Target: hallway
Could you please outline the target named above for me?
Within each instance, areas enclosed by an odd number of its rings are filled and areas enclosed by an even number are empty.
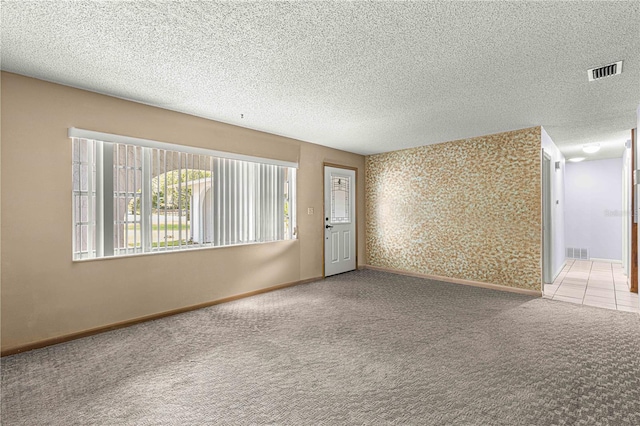
[[[553,283],[544,286],[544,298],[616,310],[640,313],[640,302],[638,294],[630,292],[627,282],[627,277],[622,273],[622,264],[616,263],[567,259],[565,267]]]

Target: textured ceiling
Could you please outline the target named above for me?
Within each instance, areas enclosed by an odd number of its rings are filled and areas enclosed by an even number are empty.
[[[640,101],[640,2],[257,2],[91,1],[53,2],[1,1],[2,69],[12,72],[359,153],[369,154],[539,125],[543,126],[566,155],[573,156],[584,142],[602,142],[599,158],[621,156],[623,144],[636,120],[636,109]],[[589,84],[586,69],[623,59],[623,74]]]

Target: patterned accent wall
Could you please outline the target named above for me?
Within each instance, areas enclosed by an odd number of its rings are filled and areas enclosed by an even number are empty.
[[[366,236],[368,263],[373,266],[475,281],[533,290],[541,289],[541,127],[520,130],[369,156],[366,160]]]

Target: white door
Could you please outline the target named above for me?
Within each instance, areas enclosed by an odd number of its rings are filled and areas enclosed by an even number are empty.
[[[354,170],[325,166],[324,177],[324,186],[325,208],[324,215],[325,277],[349,271],[356,269],[356,236],[355,197],[356,175]]]

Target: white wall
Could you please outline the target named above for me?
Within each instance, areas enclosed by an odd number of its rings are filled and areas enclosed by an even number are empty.
[[[631,196],[632,188],[631,181],[632,177],[631,164],[631,141],[628,139],[628,147],[625,148],[622,158],[622,198],[623,202],[622,209],[622,256],[623,270],[625,275],[629,276],[631,260],[631,232],[632,218],[631,214],[633,209],[631,205]]]
[[[566,207],[565,211],[566,231],[566,247],[589,248],[591,258],[622,260],[622,172],[623,160],[615,159],[588,161],[577,163],[567,163],[566,168]]]
[[[542,147],[547,154],[551,156],[552,170],[552,193],[553,205],[551,229],[553,241],[553,277],[555,278],[561,271],[565,262],[565,163],[565,157],[559,150],[545,130],[542,127],[541,136]],[[555,169],[555,163],[560,161],[560,169]]]

